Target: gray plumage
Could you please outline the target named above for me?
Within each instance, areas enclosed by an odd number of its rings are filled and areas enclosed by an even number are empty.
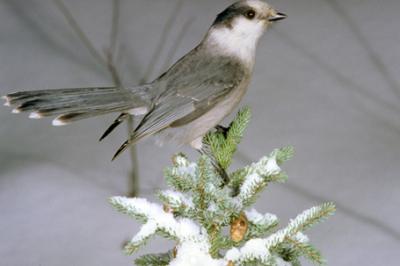
[[[200,148],[201,140],[206,133],[215,126],[237,106],[247,89],[250,81],[255,59],[255,50],[258,40],[271,22],[286,17],[282,14],[277,12],[262,0],[244,0],[233,4],[224,11],[220,13],[203,40],[199,45],[177,62],[168,70],[153,82],[140,86],[129,88],[86,88],[30,91],[11,93],[4,97],[7,105],[15,106],[14,112],[31,112],[31,118],[39,118],[51,116],[57,116],[53,123],[55,125],[64,125],[78,120],[113,112],[123,112],[103,135],[101,140],[113,131],[129,114],[136,115],[144,115],[143,119],[114,156],[116,157],[129,146],[148,136],[161,133],[165,138],[174,140],[182,144],[190,144],[196,148]]]
[[[59,116],[54,120],[56,125],[65,124],[98,115],[127,110],[138,107],[143,107],[148,106],[149,102],[148,93],[149,89],[146,85],[135,88],[128,89],[120,88],[88,88],[66,89],[27,91],[8,94],[6,97],[6,105],[11,105],[16,106],[13,113],[26,112],[31,112],[31,118],[38,118],[54,116]]]
[[[137,128],[132,136],[132,139],[139,139],[145,136],[159,131],[167,127],[180,127],[194,121],[212,109],[219,102],[236,88],[240,83],[246,81],[250,71],[237,60],[233,58],[212,55],[207,53],[203,47],[199,46],[177,63],[167,72],[154,82],[152,86],[160,92],[154,99],[154,106],[151,110],[144,118]]]

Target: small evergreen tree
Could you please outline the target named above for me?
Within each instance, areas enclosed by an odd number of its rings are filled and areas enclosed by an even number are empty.
[[[223,178],[220,171],[216,171],[215,163],[225,173],[230,165],[234,154],[250,119],[250,110],[246,108],[239,112],[236,118],[226,131],[220,130],[209,134],[203,139],[208,151],[195,162],[190,162],[182,153],[173,157],[173,166],[165,169],[165,178],[170,189],[157,193],[162,205],[149,202],[145,199],[139,198],[114,197],[110,199],[111,204],[119,211],[135,218],[144,224],[139,231],[125,247],[125,251],[130,255],[146,244],[151,237],[157,234],[176,242],[176,248],[165,253],[145,255],[135,260],[136,265],[151,266],[167,265],[176,266],[206,265],[211,266],[264,265],[268,266],[279,265],[300,265],[300,258],[305,257],[317,265],[323,265],[324,261],[320,253],[310,242],[304,232],[311,227],[334,213],[336,207],[331,203],[326,203],[305,211],[289,222],[286,227],[278,229],[278,218],[272,214],[262,214],[251,207],[270,182],[286,182],[287,176],[281,169],[281,165],[293,156],[293,147],[288,147],[275,150],[257,162],[228,174],[224,174],[229,178]]]

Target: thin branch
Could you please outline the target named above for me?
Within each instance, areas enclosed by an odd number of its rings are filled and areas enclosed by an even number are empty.
[[[117,46],[119,30],[120,12],[120,0],[113,0],[112,13],[112,22],[110,36],[110,43],[109,47],[105,52],[107,60],[107,66],[109,71],[116,86],[118,87],[122,86],[122,81],[118,72],[117,68],[115,64],[115,59],[117,56]]]
[[[375,67],[378,73],[380,73],[390,88],[396,96],[400,99],[400,84],[396,80],[391,74],[388,68],[385,63],[372,47],[368,39],[360,29],[355,21],[352,16],[348,15],[346,11],[337,1],[333,0],[326,0],[325,2],[332,8],[337,15],[341,17],[341,20],[345,22],[355,38],[359,43],[360,47],[362,47],[367,53],[370,60]]]
[[[120,0],[114,0],[112,10],[113,10],[112,19],[111,31],[110,38],[110,53],[114,55],[116,54],[117,43],[118,39],[120,22],[120,8],[121,4]]]
[[[306,47],[300,44],[287,34],[282,31],[275,30],[275,32],[279,38],[283,40],[295,50],[296,50],[304,56],[308,58],[312,61],[321,69],[322,69],[345,87],[348,88],[352,88],[352,92],[353,91],[360,95],[365,97],[378,104],[382,106],[392,110],[399,114],[400,110],[399,106],[391,103],[382,98],[377,94],[375,94],[367,90],[362,86],[357,83],[352,79],[343,74],[324,60],[317,56]]]
[[[117,56],[117,44],[119,31],[120,11],[120,0],[114,0],[113,3],[112,21],[110,37],[110,46],[105,52],[106,59],[99,53],[87,36],[83,31],[70,11],[65,5],[62,0],[54,0],[56,5],[64,16],[68,23],[75,33],[86,47],[90,53],[101,65],[106,66],[116,87],[122,86],[122,81],[118,72],[118,70],[115,64],[115,59]],[[129,195],[133,196],[137,196],[139,192],[138,167],[136,146],[130,147],[131,165],[132,169],[130,175],[130,188]],[[128,122],[128,133],[132,132],[134,122],[132,117],[129,115]]]
[[[67,21],[67,22],[73,30],[78,37],[86,47],[87,49],[94,58],[100,63],[104,66],[107,66],[107,63],[100,53],[97,50],[87,36],[83,31],[70,11],[66,6],[62,0],[53,0],[55,4],[61,12]]]
[[[163,70],[167,69],[171,64],[175,56],[179,46],[180,46],[184,38],[188,32],[194,21],[194,18],[189,18],[183,26],[181,30],[178,35],[178,36],[168,52],[167,57],[163,66],[162,69]]]
[[[129,179],[129,186],[128,196],[134,197],[138,196],[140,191],[139,176],[139,165],[138,161],[136,145],[132,145],[129,150],[131,163],[131,170],[129,174],[130,178]],[[132,116],[128,116],[127,123],[128,135],[132,134],[131,133],[134,129],[134,120]]]
[[[162,49],[165,44],[170,33],[177,18],[183,4],[184,0],[178,0],[175,5],[173,10],[162,31],[162,33],[155,51],[148,65],[142,80],[141,79],[141,83],[145,83],[149,78],[152,73],[153,73],[155,66],[161,55]]]
[[[120,19],[120,0],[113,0],[113,8],[112,23],[110,37],[110,45],[105,54],[105,60],[103,57],[96,49],[85,33],[83,31],[69,10],[61,0],[54,0],[54,1],[66,19],[68,23],[75,33],[86,47],[93,57],[97,59],[102,65],[107,67],[111,75],[115,85],[119,86],[123,84],[117,68],[115,64],[115,58],[117,58],[119,26]],[[160,39],[148,65],[144,75],[140,83],[144,83],[148,80],[161,56],[163,46],[164,46],[176,20],[184,2],[184,0],[178,0],[174,8],[163,29]],[[138,195],[139,191],[137,151],[134,145],[130,150],[131,162],[132,166],[130,182],[130,188],[129,195],[134,196]],[[168,53],[167,58],[163,65],[165,69],[171,62],[176,53],[176,52],[184,37],[193,23],[193,19],[190,19],[185,23],[176,40]],[[134,127],[134,120],[130,115],[128,118],[128,132],[131,133]]]
[[[114,61],[117,57],[117,46],[119,30],[120,18],[120,7],[121,5],[120,0],[113,0],[112,24],[111,28],[110,39],[110,44],[107,56],[108,63],[108,67],[113,79],[117,86],[122,86],[123,84]],[[137,150],[135,144],[129,148],[130,159],[131,163],[131,169],[129,175],[129,182],[128,186],[129,190],[128,192],[128,196],[134,197],[139,195],[140,190],[139,177],[139,166],[137,156]],[[127,125],[128,137],[134,129],[134,118],[128,114],[127,121]]]
[[[122,81],[120,77],[119,73],[113,61],[114,55],[114,54],[109,51],[106,51],[107,63],[107,67],[109,71],[114,83],[116,87],[121,87],[122,85]]]

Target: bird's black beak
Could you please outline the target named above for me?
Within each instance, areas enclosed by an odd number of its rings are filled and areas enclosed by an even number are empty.
[[[269,17],[269,19],[268,20],[272,22],[282,20],[286,18],[287,16],[286,14],[278,12],[279,13],[277,13],[273,16]]]

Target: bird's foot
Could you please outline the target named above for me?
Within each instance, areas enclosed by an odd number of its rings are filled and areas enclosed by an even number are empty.
[[[231,127],[225,127],[221,125],[217,125],[215,128],[215,129],[218,133],[222,133],[224,135],[225,139],[227,135],[230,128]]]

